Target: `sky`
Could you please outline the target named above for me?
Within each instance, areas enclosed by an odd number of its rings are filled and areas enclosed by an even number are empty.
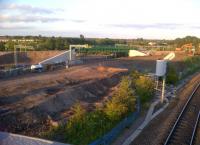
[[[74,37],[78,37],[82,34],[87,38],[95,37],[96,38],[125,38],[132,39],[136,38],[157,39],[172,39],[189,35],[200,37],[200,0],[0,0],[0,35],[34,35],[53,36]]]

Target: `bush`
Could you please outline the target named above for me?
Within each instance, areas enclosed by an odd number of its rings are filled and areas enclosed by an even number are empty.
[[[74,115],[71,117],[66,125],[65,130],[66,141],[73,144],[77,145],[82,144],[80,145],[85,145],[94,140],[100,137],[115,126],[118,122],[130,112],[134,111],[135,109],[135,105],[136,99],[134,95],[134,92],[131,87],[131,82],[128,77],[123,77],[120,83],[119,88],[117,91],[109,101],[105,104],[105,108],[101,110],[102,109],[96,109],[95,111],[86,113],[85,109],[79,104],[77,104],[73,107]]]
[[[111,99],[107,103],[106,101],[105,108],[103,109],[97,109],[94,111],[90,112],[86,112],[86,110],[80,104],[80,103],[75,104],[72,108],[72,110],[74,113],[70,118],[65,126],[54,129],[52,130],[58,133],[63,134],[64,131],[65,141],[76,145],[85,145],[96,139],[100,137],[115,126],[118,122],[130,112],[133,112],[135,109],[135,105],[136,99],[134,95],[134,92],[131,87],[131,82],[129,78],[127,77],[123,77],[119,85],[119,89],[115,93]],[[61,132],[58,130],[61,130],[62,128]]]
[[[133,112],[135,109],[136,98],[134,92],[133,87],[132,89],[131,84],[132,84],[130,79],[127,75],[126,77],[123,77],[121,81],[118,89],[115,93],[112,98],[113,101],[124,104],[127,108],[129,112]]]
[[[86,121],[85,119],[86,111],[80,103],[78,103],[74,105],[72,109],[74,113],[70,118],[68,121],[65,129],[66,133],[66,140],[75,144],[79,140],[75,139],[73,138],[78,135],[78,136],[82,137],[84,134],[81,132],[80,131],[85,125],[85,121]]]
[[[189,67],[193,67],[198,65],[199,67],[200,63],[200,57],[198,56],[192,56],[194,57],[189,57],[184,60],[186,61],[184,61],[188,68]]]
[[[86,111],[80,103],[78,101],[72,108],[73,113],[74,113],[70,118],[67,123],[67,125],[60,125],[57,127],[51,127],[48,132],[42,134],[42,136],[43,136],[49,139],[57,140],[58,136],[64,140],[68,142],[71,142],[75,144],[78,144],[79,140],[75,139],[74,137],[78,136],[82,136],[83,135],[80,131],[83,127],[85,124],[85,119]]]
[[[90,112],[86,112],[86,111],[83,106],[79,103],[75,104],[72,108],[72,110],[74,113],[69,119],[66,125],[63,125],[56,128],[51,129],[46,135],[52,139],[56,137],[54,136],[63,136],[61,137],[62,139],[64,135],[64,141],[75,145],[86,145],[92,141],[99,138],[114,127],[119,121],[129,114],[129,113],[134,111],[136,107],[136,98],[133,90],[131,86],[131,81],[130,77],[123,77],[119,85],[119,87],[110,100],[105,103],[105,107],[103,108],[96,108],[94,111]]]
[[[166,78],[166,82],[167,84],[171,84],[176,85],[179,79],[178,75],[174,66],[172,65],[168,65],[167,70]]]
[[[103,111],[99,110],[94,110],[96,111],[86,113],[85,115],[80,118],[76,116],[75,114],[70,118],[68,124],[67,122],[65,130],[66,142],[68,142],[77,145],[86,145],[92,141],[100,137],[110,129],[112,128],[114,124],[110,123],[106,117],[106,116]],[[74,119],[75,117],[76,119]]]
[[[200,57],[198,56],[192,56],[194,57],[189,57],[184,60],[185,66],[186,64],[186,69],[185,69],[181,78],[181,79],[187,77],[187,76],[192,74],[196,72],[200,69]]]
[[[108,102],[107,101],[106,106],[104,110],[105,113],[108,117],[110,121],[115,122],[121,120],[122,117],[125,116],[126,113],[127,115],[128,109],[125,104],[121,103],[117,101],[117,102],[114,100],[112,100]]]
[[[137,87],[135,86],[136,80],[143,74],[140,73],[136,70],[132,70],[130,74],[131,82],[133,88]]]
[[[136,98],[134,94],[134,92],[132,88],[131,87],[131,82],[129,78],[130,77],[123,77],[121,81],[118,89],[116,93],[113,95],[111,100],[107,102],[105,109],[105,112],[112,121],[120,120],[121,119],[125,116],[130,112],[133,112],[135,110]]]
[[[154,93],[154,84],[153,80],[148,77],[144,76],[140,76],[135,82],[136,90],[137,95],[139,96],[142,103],[146,103],[145,102],[150,100],[153,97]]]

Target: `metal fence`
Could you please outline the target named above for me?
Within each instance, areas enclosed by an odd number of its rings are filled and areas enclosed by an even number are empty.
[[[31,72],[31,71],[30,67],[18,67],[20,68],[15,68],[3,70],[0,70],[0,79],[3,78],[13,77],[16,76],[26,74]]]
[[[90,145],[110,145],[120,134],[126,127],[130,127],[132,123],[136,120],[139,115],[140,111],[140,102],[138,98],[137,100],[137,105],[136,109],[137,107],[136,111],[124,119],[116,126],[110,131],[106,134],[100,138],[89,144]]]

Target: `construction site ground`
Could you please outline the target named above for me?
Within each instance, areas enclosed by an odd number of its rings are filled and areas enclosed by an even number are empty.
[[[132,69],[136,69],[143,72],[149,72],[154,73],[157,59],[163,58],[164,55],[160,55],[130,58],[123,58],[106,61],[91,62],[91,63],[74,66],[68,69],[55,70],[51,72],[35,73],[28,74],[7,79],[0,80],[0,131],[4,131],[32,136],[40,136],[40,133],[48,129],[49,126],[54,125],[61,122],[65,122],[72,113],[69,108],[79,100],[88,110],[92,110],[96,106],[101,105],[109,97],[116,88],[122,76]],[[181,63],[185,55],[179,54],[173,62],[176,63]]]

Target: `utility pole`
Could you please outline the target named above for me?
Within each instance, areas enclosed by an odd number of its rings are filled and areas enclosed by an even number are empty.
[[[70,45],[70,62],[72,59],[72,47]]]
[[[161,103],[165,102],[164,101],[165,90],[165,86],[166,76],[163,76],[162,88],[161,99]]]
[[[14,45],[14,63],[16,67],[17,65],[17,56],[16,47]]]

